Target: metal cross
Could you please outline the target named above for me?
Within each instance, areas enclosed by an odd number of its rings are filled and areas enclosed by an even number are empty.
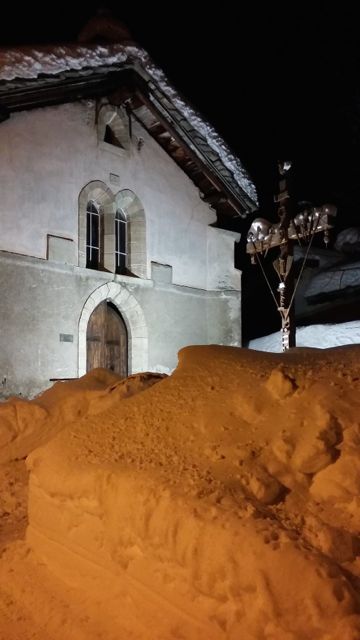
[[[258,218],[253,221],[248,233],[246,251],[251,255],[252,263],[259,263],[281,317],[282,333],[282,350],[286,351],[291,347],[295,346],[294,300],[297,286],[303,270],[314,235],[320,231],[324,232],[324,241],[327,246],[329,239],[329,229],[333,227],[331,218],[336,215],[336,207],[332,205],[323,205],[319,208],[307,204],[302,212],[293,217],[292,205],[287,175],[291,167],[291,161],[283,161],[278,163],[279,175],[279,192],[274,199],[278,204],[278,214],[280,221],[274,224],[263,218]],[[276,299],[260,259],[261,254],[267,254],[268,249],[278,246],[281,254],[272,262],[279,278],[278,292],[280,301]],[[302,239],[308,246],[296,285],[293,270],[293,251],[294,241],[301,243]]]

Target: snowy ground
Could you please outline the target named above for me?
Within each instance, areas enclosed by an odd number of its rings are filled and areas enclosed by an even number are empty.
[[[298,349],[282,355],[225,347],[190,347],[180,352],[179,366],[169,378],[147,373],[122,382],[110,373],[97,371],[74,383],[60,383],[33,401],[0,404],[1,461],[0,472],[0,640],[133,640],[358,640],[360,636],[360,421],[360,345],[326,350]],[[27,507],[28,471],[30,475],[28,514]]]
[[[324,324],[312,325],[304,327],[298,327],[296,331],[296,343],[298,347],[329,348],[344,345],[360,343],[360,320],[345,323],[333,324]],[[249,348],[256,350],[273,352],[277,353],[281,352],[281,331],[259,338],[249,341]]]

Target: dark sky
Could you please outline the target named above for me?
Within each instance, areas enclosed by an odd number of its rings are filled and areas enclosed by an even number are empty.
[[[193,2],[147,3],[142,6],[132,1],[122,3],[109,0],[106,4],[116,17],[126,23],[135,38],[150,54],[184,96],[216,127],[243,162],[254,179],[260,198],[260,210],[257,215],[277,220],[273,196],[276,186],[276,162],[278,158],[292,159],[294,163],[293,195],[295,200],[308,200],[316,204],[332,202],[338,206],[337,229],[359,225],[360,199],[360,35],[355,3],[353,8],[348,3],[305,3],[222,2],[197,4]],[[1,45],[73,41],[88,18],[95,14],[100,3],[89,2],[84,5],[66,1],[43,8],[33,3],[20,10],[16,4],[9,11],[8,18],[0,21]]]

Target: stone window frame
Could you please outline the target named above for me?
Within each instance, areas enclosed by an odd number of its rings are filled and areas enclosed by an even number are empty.
[[[147,256],[147,244],[146,221],[145,211],[140,199],[132,190],[126,188],[119,191],[115,196],[116,210],[121,209],[125,214],[127,221],[127,268],[130,273],[144,279],[150,279],[150,271]]]
[[[102,217],[102,229],[101,256],[99,268],[112,272],[114,272],[115,266],[114,243],[114,226],[115,204],[114,194],[106,184],[98,180],[94,180],[89,183],[81,190],[78,203],[79,207],[78,255],[78,266],[86,269],[86,236],[87,214],[87,206],[89,201],[94,201],[101,211]]]
[[[98,144],[104,149],[120,155],[127,154],[130,148],[131,141],[129,127],[129,120],[126,111],[123,107],[118,107],[106,103],[101,106],[97,115],[97,126]],[[110,127],[112,133],[117,140],[119,144],[117,145],[109,143],[104,140],[105,137],[106,127]]]
[[[88,183],[81,191],[79,197],[79,224],[78,247],[78,266],[86,269],[86,242],[87,204],[91,200],[97,203],[102,213],[103,225],[102,258],[100,268],[116,274],[115,245],[115,216],[118,209],[123,210],[127,220],[127,274],[146,279],[150,279],[150,269],[148,264],[147,253],[146,220],[144,207],[136,194],[129,189],[123,189],[114,194],[103,181],[95,180]]]

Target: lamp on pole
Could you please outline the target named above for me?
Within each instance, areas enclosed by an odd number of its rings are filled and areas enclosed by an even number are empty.
[[[258,263],[266,280],[281,318],[282,344],[282,350],[285,351],[296,345],[295,334],[294,301],[296,291],[315,234],[323,231],[325,245],[329,243],[329,229],[333,227],[333,218],[336,214],[337,210],[334,205],[326,204],[319,207],[315,207],[309,203],[305,203],[301,212],[293,216],[292,202],[289,191],[288,174],[292,164],[290,161],[282,161],[278,163],[279,177],[279,189],[275,199],[278,205],[277,211],[280,222],[274,224],[263,218],[256,218],[252,223],[247,236],[246,252],[250,254],[253,265]],[[279,256],[273,261],[273,265],[279,277],[278,294],[277,300],[266,275],[261,257],[274,247],[279,247]],[[301,245],[306,244],[307,248],[296,284],[293,271],[293,249],[295,240]]]

